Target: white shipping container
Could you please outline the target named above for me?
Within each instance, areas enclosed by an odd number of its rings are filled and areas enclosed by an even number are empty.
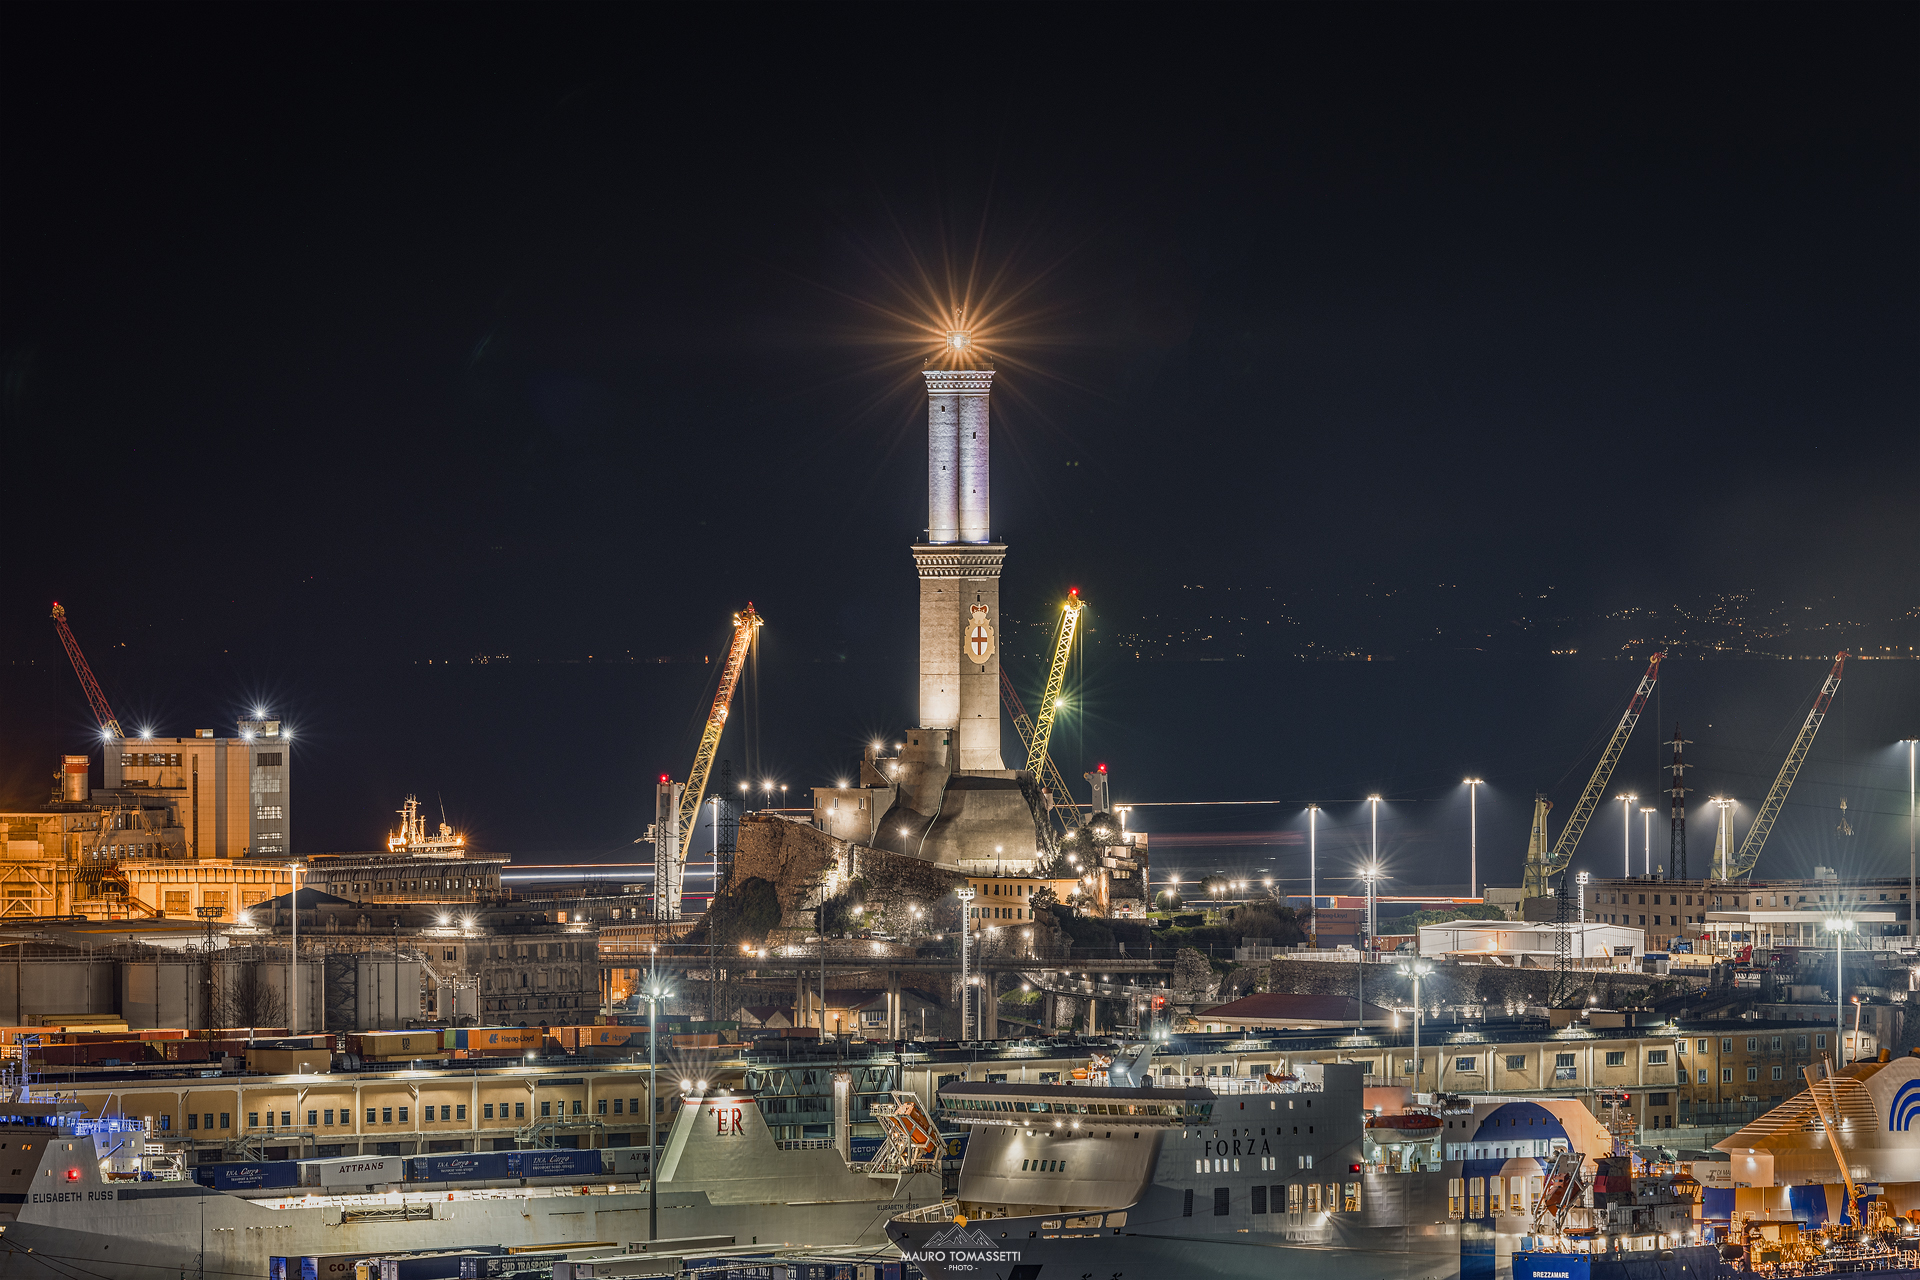
[[[302,1161],[303,1185],[317,1185],[325,1187],[372,1185],[402,1182],[405,1177],[404,1156],[360,1157]]]

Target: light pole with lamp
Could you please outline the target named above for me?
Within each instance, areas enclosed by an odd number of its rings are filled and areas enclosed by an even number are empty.
[[[1586,903],[1586,889],[1590,881],[1590,873],[1581,870],[1575,877],[1578,888],[1579,905],[1578,910],[1578,922],[1581,939],[1581,957],[1584,962],[1586,956],[1586,940],[1585,925]]]
[[[1414,1056],[1414,1092],[1418,1094],[1421,1081],[1422,1061],[1420,1049],[1421,1008],[1420,985],[1421,978],[1433,971],[1431,962],[1421,957],[1399,965],[1399,973],[1412,978],[1414,1002],[1413,1038]]]
[[[1910,889],[1908,901],[1908,936],[1912,937],[1916,935],[1915,918],[1916,909],[1920,909],[1920,882],[1916,878],[1916,819],[1920,817],[1920,809],[1916,809],[1916,774],[1915,769],[1916,747],[1920,745],[1920,739],[1911,738],[1904,740],[1909,748],[1909,776],[1910,810],[1909,827]]]
[[[298,863],[290,863],[289,869],[292,886],[290,901],[292,912],[292,925],[289,978],[290,1005],[289,1024],[289,1035],[299,1035],[298,1014],[299,1007],[298,994],[298,873],[300,868]]]
[[[1366,903],[1367,935],[1365,943],[1358,957],[1357,986],[1356,1034],[1364,1033],[1364,971],[1374,947],[1373,923],[1375,896],[1375,885],[1378,874],[1376,867],[1370,866],[1361,872],[1366,888]]]
[[[1823,928],[1833,933],[1835,942],[1836,970],[1836,1024],[1838,1065],[1841,1070],[1846,1067],[1844,1010],[1845,1004],[1842,951],[1844,934],[1854,930],[1855,924],[1852,919],[1838,915],[1827,918]]]
[[[1730,811],[1736,802],[1728,798],[1715,797],[1709,802],[1720,810],[1718,829],[1716,835],[1716,850],[1720,866],[1720,877],[1723,881],[1728,878],[1730,847]]]
[[[1652,807],[1643,806],[1640,810],[1643,817],[1643,856],[1644,872],[1650,879],[1651,875],[1651,842],[1650,827],[1651,817],[1656,810]]]
[[[648,1236],[649,1241],[657,1239],[657,1180],[658,1140],[657,1053],[658,1005],[665,992],[658,978],[657,947],[650,947],[649,983],[647,993],[649,1009],[649,1133],[648,1188],[649,1195]]]
[[[1307,807],[1309,818],[1309,910],[1308,930],[1310,947],[1317,949],[1317,816],[1321,806],[1310,803]]]
[[[1371,875],[1377,874],[1378,861],[1377,814],[1381,798],[1377,793],[1368,797],[1371,814],[1370,861],[1368,885],[1367,918],[1367,938],[1369,949],[1373,945],[1375,934],[1374,897]]]
[[[1482,779],[1475,777],[1464,778],[1464,784],[1470,787],[1470,897],[1479,898],[1477,887],[1477,792],[1480,786],[1485,785]]]
[[[1615,798],[1623,804],[1623,878],[1631,878],[1630,833],[1630,822],[1633,803],[1637,800],[1637,795],[1625,794]]]
[[[968,966],[969,930],[969,917],[970,904],[977,892],[971,885],[955,890],[961,906],[960,974],[961,978],[960,1007],[961,1039],[965,1041],[968,1033],[970,994]]]

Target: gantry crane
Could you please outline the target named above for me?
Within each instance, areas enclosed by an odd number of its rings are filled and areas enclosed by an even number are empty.
[[[1032,720],[1018,696],[1007,674],[1003,658],[1001,669],[1001,688],[1003,704],[1011,717],[1023,748],[1030,752],[1035,730]],[[1041,785],[1050,789],[1057,795],[1056,808],[1072,803],[1064,778],[1048,753],[1044,761],[1044,772],[1039,779]]]
[[[66,612],[62,606],[55,602],[51,614],[60,637],[102,731],[110,739],[120,739],[124,737],[121,727],[106,699],[66,621]]]
[[[1836,655],[1833,667],[1824,682],[1804,723],[1794,741],[1780,770],[1727,873],[1727,878],[1750,877],[1766,841],[1841,682],[1846,653],[1842,651]]]
[[[1537,800],[1533,836],[1530,843],[1523,889],[1528,896],[1545,896],[1549,893],[1548,878],[1566,871],[1577,845],[1598,804],[1613,771],[1623,753],[1646,702],[1655,685],[1664,652],[1653,654],[1648,668],[1602,755],[1580,799],[1550,851],[1545,852],[1545,810]]]
[[[1041,778],[1049,761],[1048,752],[1051,733],[1062,694],[1067,664],[1080,616],[1086,606],[1074,587],[1065,603],[1047,683],[1041,702],[1041,713],[1028,747],[1027,771],[1037,778]],[[1071,796],[1062,784],[1062,797]]]
[[[673,784],[668,776],[662,775],[656,806],[656,821],[648,836],[655,846],[655,919],[679,919],[685,868],[698,814],[733,696],[756,632],[764,623],[750,602],[745,610],[732,615],[734,635],[688,779],[684,784]]]

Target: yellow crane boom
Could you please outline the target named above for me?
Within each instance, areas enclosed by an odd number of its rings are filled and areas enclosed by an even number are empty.
[[[1048,750],[1051,733],[1063,688],[1067,664],[1080,616],[1085,607],[1075,588],[1070,590],[1068,599],[1063,606],[1063,614],[1047,682],[1040,706],[1040,713],[1028,750],[1027,771],[1037,779],[1044,778],[1044,771],[1049,763]]]
[[[1834,665],[1824,683],[1780,770],[1727,873],[1729,879],[1750,875],[1810,748],[1841,681],[1846,651],[1836,654]]]
[[[750,602],[745,610],[732,615],[734,633],[714,701],[701,737],[692,769],[682,794],[679,813],[679,847],[673,851],[673,865],[676,873],[683,870],[693,837],[697,817],[730,707],[730,703],[757,630],[764,624]]]
[[[1012,719],[1023,748],[1030,751],[1034,733],[1034,725],[1012,685],[1003,660],[1001,668],[1002,694],[1003,703]],[[1044,771],[1039,780],[1042,785],[1056,791],[1059,797],[1056,803],[1063,806],[1070,804],[1070,793],[1063,778],[1049,754],[1045,760]]]

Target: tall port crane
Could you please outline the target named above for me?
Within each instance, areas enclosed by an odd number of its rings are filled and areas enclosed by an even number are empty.
[[[1040,715],[1028,747],[1027,771],[1037,778],[1042,776],[1048,762],[1048,747],[1064,684],[1067,663],[1085,602],[1078,596],[1077,588],[1072,588],[1065,604],[1046,686],[1041,701]],[[1062,785],[1062,795],[1071,795]]]
[[[62,606],[55,602],[51,615],[63,644],[103,733],[110,739],[120,739],[124,737],[121,727],[106,699],[66,621],[66,612]]]
[[[1550,851],[1543,852],[1545,844],[1545,811],[1540,802],[1536,803],[1533,838],[1530,843],[1523,890],[1529,896],[1547,896],[1549,877],[1564,872],[1570,863],[1578,843],[1599,802],[1612,773],[1623,753],[1645,704],[1655,685],[1664,651],[1653,655],[1649,665],[1602,755],[1580,799]]]
[[[653,841],[655,849],[654,918],[672,921],[679,918],[686,862],[701,805],[734,692],[754,638],[764,621],[749,602],[745,610],[732,615],[733,638],[687,782],[679,785],[663,774],[657,791],[656,820],[645,839]]]
[[[1792,745],[1782,766],[1727,873],[1727,879],[1750,877],[1766,841],[1841,682],[1846,653],[1842,651],[1836,655],[1833,667],[1823,683],[1811,709]]]
[[[1017,694],[1007,674],[1003,659],[1001,669],[1001,689],[1003,704],[1012,719],[1023,748],[1030,751],[1034,733],[1034,724]],[[1071,802],[1064,778],[1048,753],[1044,762],[1044,773],[1039,780],[1041,784],[1054,792],[1060,799],[1057,803],[1063,805]]]

